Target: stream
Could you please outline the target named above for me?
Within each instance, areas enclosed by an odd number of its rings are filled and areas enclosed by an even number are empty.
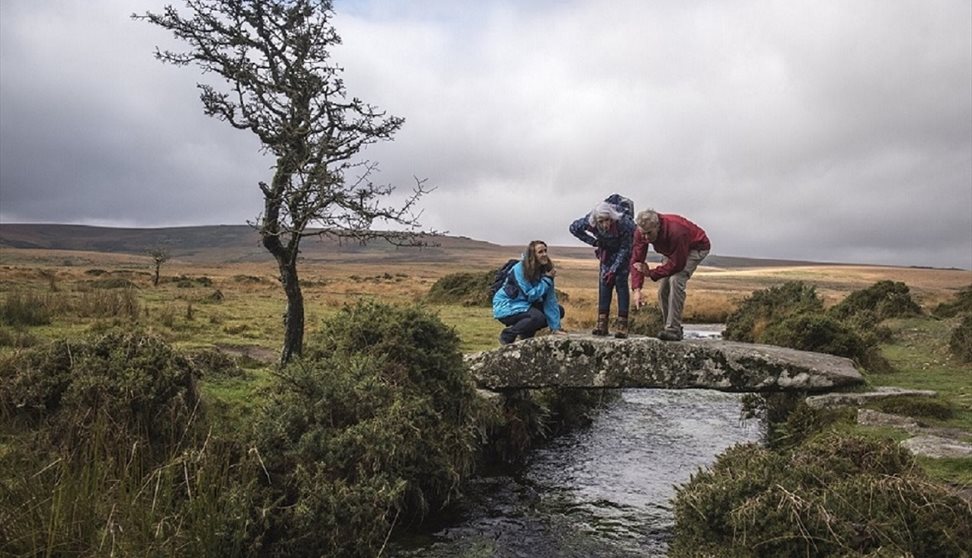
[[[760,421],[740,419],[741,395],[705,390],[633,390],[622,390],[620,398],[598,411],[591,426],[557,438],[531,453],[528,462],[513,475],[484,476],[473,481],[463,500],[450,510],[447,520],[424,531],[390,543],[382,556],[435,558],[474,557],[572,558],[665,556],[674,526],[672,503],[676,485],[685,483],[696,470],[712,463],[717,455],[733,444],[759,440],[763,434]]]

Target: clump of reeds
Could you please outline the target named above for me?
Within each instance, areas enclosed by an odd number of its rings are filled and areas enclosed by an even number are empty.
[[[8,292],[0,308],[0,322],[13,326],[32,326],[45,325],[51,322],[50,300],[51,294],[40,295],[30,292],[15,291]]]

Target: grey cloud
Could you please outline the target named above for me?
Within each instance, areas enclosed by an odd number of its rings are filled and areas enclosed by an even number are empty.
[[[417,175],[439,188],[425,199],[423,220],[430,228],[516,246],[532,238],[575,245],[565,228],[601,197],[617,190],[634,198],[638,207],[681,213],[709,230],[718,254],[853,262],[972,267],[972,5],[964,0],[729,2],[656,3],[586,0],[528,3],[364,0],[338,4],[337,27],[345,42],[336,52],[351,93],[407,120],[394,142],[374,146],[364,155],[382,164],[378,181],[409,189]],[[163,66],[151,57],[152,49],[170,40],[147,24],[128,21],[129,12],[161,7],[149,2],[41,3],[15,0],[2,3],[1,176],[3,219],[122,222],[144,226],[240,222],[255,217],[261,206],[256,181],[266,179],[270,162],[260,157],[254,139],[202,114],[193,83],[203,78],[188,70]]]

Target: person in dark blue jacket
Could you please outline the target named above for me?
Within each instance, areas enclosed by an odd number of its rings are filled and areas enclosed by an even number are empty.
[[[545,242],[537,240],[530,242],[520,262],[516,263],[510,271],[503,285],[494,295],[492,303],[494,317],[506,326],[500,334],[500,344],[511,344],[518,338],[523,339],[532,338],[538,330],[548,326],[555,335],[565,333],[561,327],[561,319],[564,315],[564,309],[558,303],[554,286],[555,268],[548,255],[548,248]]]
[[[626,338],[628,334],[628,318],[630,302],[628,287],[629,264],[632,251],[633,234],[636,226],[633,220],[614,204],[604,201],[597,204],[589,214],[574,221],[570,226],[570,232],[581,241],[595,247],[595,255],[600,260],[598,294],[598,313],[596,325],[592,333],[599,336],[606,336],[608,332],[609,315],[613,296],[613,291],[617,290],[618,315],[615,334],[616,338]]]

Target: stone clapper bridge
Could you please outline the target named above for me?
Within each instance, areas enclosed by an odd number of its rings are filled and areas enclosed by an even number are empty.
[[[836,391],[864,384],[864,379],[849,358],[766,345],[733,342],[720,339],[688,339],[678,342],[664,342],[651,337],[637,336],[621,339],[583,334],[541,336],[502,346],[496,349],[467,355],[466,360],[479,388],[492,391],[551,387],[572,388],[696,388],[735,392],[815,392]]]

